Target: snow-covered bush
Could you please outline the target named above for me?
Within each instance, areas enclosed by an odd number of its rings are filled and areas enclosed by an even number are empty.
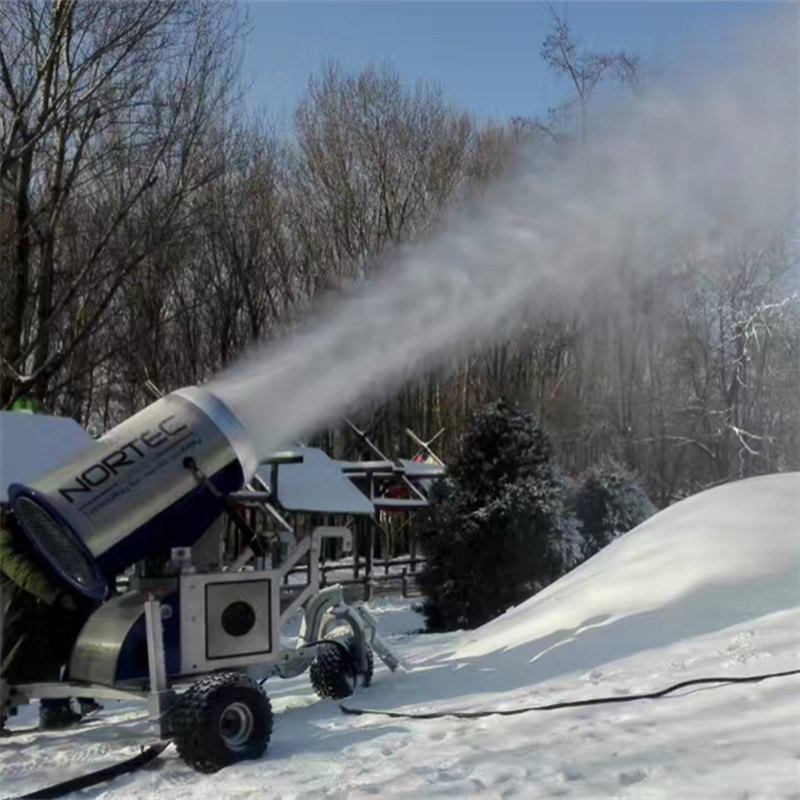
[[[427,562],[419,580],[424,597],[423,609],[429,630],[471,628],[482,624],[535,593],[581,560],[582,542],[577,521],[570,515],[566,485],[551,463],[551,445],[546,435],[532,421],[531,416],[501,400],[488,405],[470,420],[460,440],[459,451],[446,479],[435,486],[432,503],[422,525],[421,540]]]
[[[572,508],[576,517],[581,521],[585,558],[589,557],[610,543],[613,539],[637,526],[657,510],[633,475],[611,462],[589,468],[581,477],[572,495]]]

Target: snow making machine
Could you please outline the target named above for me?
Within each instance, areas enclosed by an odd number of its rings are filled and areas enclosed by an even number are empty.
[[[166,395],[98,439],[92,441],[72,420],[0,412],[0,499],[11,510],[42,565],[64,586],[94,606],[75,642],[61,682],[13,684],[0,680],[0,700],[5,718],[33,699],[73,697],[145,701],[158,737],[174,740],[181,758],[197,770],[211,772],[239,760],[262,756],[272,731],[271,707],[261,685],[268,676],[293,677],[309,669],[311,681],[320,696],[341,699],[372,679],[373,651],[394,671],[401,659],[379,636],[375,619],[364,606],[346,604],[339,585],[319,590],[319,550],[323,537],[350,537],[348,528],[318,527],[299,537],[282,515],[276,497],[279,465],[298,462],[302,457],[292,453],[278,454],[259,464],[243,424],[221,400],[205,389],[191,386]],[[282,607],[280,588],[287,573],[308,557],[308,584]],[[281,647],[281,627],[303,609],[297,646]],[[225,561],[223,535],[232,521],[244,550]],[[248,522],[258,512],[271,520],[272,541]]]

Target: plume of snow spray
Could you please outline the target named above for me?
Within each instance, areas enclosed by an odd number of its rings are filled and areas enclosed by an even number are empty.
[[[319,317],[303,332],[284,342],[259,350],[213,380],[210,388],[233,408],[248,426],[262,455],[332,418],[358,400],[391,390],[399,381],[438,362],[462,342],[504,334],[523,315],[573,313],[592,308],[605,289],[624,279],[620,268],[654,272],[674,253],[722,254],[744,235],[763,236],[789,231],[796,220],[798,173],[798,78],[797,9],[788,8],[762,30],[750,31],[748,42],[738,42],[736,60],[725,70],[717,64],[703,75],[695,70],[682,88],[659,88],[611,115],[596,139],[578,153],[536,164],[491,193],[482,207],[464,212],[431,240],[404,248],[380,276]]]

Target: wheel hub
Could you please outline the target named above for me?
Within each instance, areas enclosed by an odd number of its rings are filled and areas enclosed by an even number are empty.
[[[248,741],[253,733],[254,725],[253,713],[245,703],[235,702],[227,706],[221,714],[219,724],[219,732],[227,747],[233,750],[241,749]]]

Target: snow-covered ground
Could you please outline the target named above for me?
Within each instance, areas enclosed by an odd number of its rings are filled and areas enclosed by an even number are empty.
[[[800,668],[800,475],[793,473],[726,485],[689,499],[658,514],[540,594],[477,631],[436,635],[418,634],[421,622],[410,601],[380,600],[373,605],[384,631],[415,668],[405,675],[379,669],[373,686],[349,701],[351,705],[414,711],[491,709],[651,691],[694,677],[752,675]],[[425,721],[342,715],[335,703],[318,701],[304,677],[267,683],[276,717],[272,743],[262,761],[244,763],[207,777],[193,772],[170,750],[151,768],[78,795],[82,798],[264,798],[268,800],[365,800],[369,798],[682,798],[800,798],[800,675],[747,684],[694,686],[662,699],[468,720],[448,718]],[[132,755],[148,737],[140,708],[110,705],[98,721],[68,733],[28,734],[0,742],[0,797],[28,791]],[[35,709],[24,709],[14,724],[32,724]]]

